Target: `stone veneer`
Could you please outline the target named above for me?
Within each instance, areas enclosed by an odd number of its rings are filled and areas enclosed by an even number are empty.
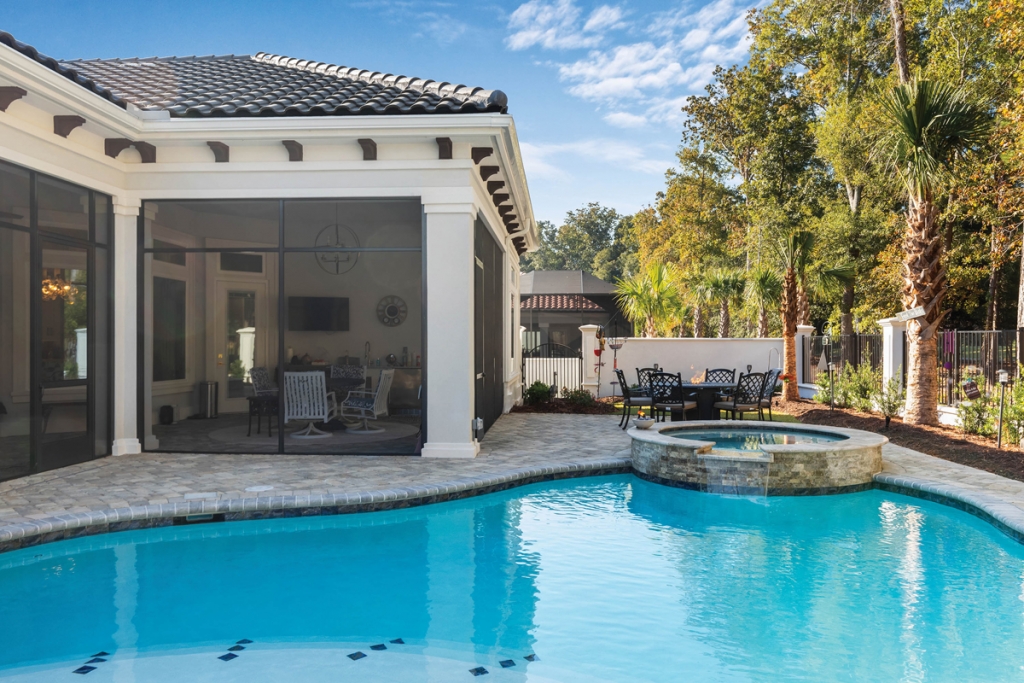
[[[882,446],[889,441],[886,437],[858,430],[770,424],[756,421],[699,421],[658,425],[650,430],[630,429],[629,434],[632,438],[631,454],[634,471],[643,478],[670,486],[717,493],[732,493],[744,495],[817,495],[864,490],[873,487],[873,476],[882,471]],[[820,444],[771,444],[763,446],[761,452],[714,451],[712,442],[683,439],[661,433],[689,428],[710,429],[795,430],[847,436],[845,440]]]

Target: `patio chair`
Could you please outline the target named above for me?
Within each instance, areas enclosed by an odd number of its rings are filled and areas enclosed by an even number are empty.
[[[622,429],[626,429],[629,423],[630,408],[635,407],[651,407],[651,397],[637,394],[633,392],[628,385],[622,370],[616,369],[614,370],[623,393],[623,411],[619,425]]]
[[[737,413],[741,418],[744,412],[758,412],[760,419],[764,419],[760,412],[760,405],[765,379],[765,373],[754,373],[744,374],[740,373],[740,377],[732,394],[731,400],[716,402],[713,408],[731,413],[732,419],[737,419]]]
[[[313,426],[317,422],[328,423],[338,415],[338,408],[334,392],[327,392],[325,372],[321,371],[301,372],[289,372],[284,372],[285,408],[284,425],[293,420],[309,420],[306,429],[291,435],[291,438],[302,439],[325,438],[331,436],[330,432],[323,431]]]
[[[246,397],[249,405],[248,426],[247,436],[251,436],[251,417],[257,416],[257,434],[261,433],[263,416],[268,416],[268,436],[273,437],[273,420],[278,414],[278,389],[272,386],[268,370],[264,367],[255,367],[250,370],[250,378],[254,392],[253,396]]]
[[[759,408],[760,417],[763,421],[763,412],[766,407],[769,413],[769,420],[773,420],[772,409],[772,400],[778,380],[782,373],[781,369],[770,369],[766,375]]]
[[[643,395],[651,396],[650,376],[660,371],[655,368],[637,368],[636,371],[638,379],[639,393]]]
[[[655,373],[650,376],[651,388],[651,400],[656,413],[656,419],[659,415],[664,422],[664,415],[674,410],[683,412],[684,416],[686,411],[696,409],[697,405],[696,400],[686,400],[691,397],[683,395],[681,374]]]
[[[735,369],[720,368],[715,369],[705,369],[704,382],[711,383],[731,383],[735,381]]]
[[[371,428],[368,424],[369,419],[377,420],[381,416],[388,416],[388,399],[395,371],[391,369],[382,370],[375,391],[359,390],[350,391],[345,400],[341,402],[340,411],[342,419],[361,420],[361,426],[357,429],[349,429],[349,433],[360,434],[374,433],[384,431],[383,428]]]

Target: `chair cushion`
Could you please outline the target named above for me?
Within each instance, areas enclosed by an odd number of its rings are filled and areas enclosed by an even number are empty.
[[[759,407],[758,404],[739,404],[735,405],[731,402],[715,402],[714,407],[721,410],[732,410],[748,412],[756,411]]]
[[[651,405],[651,398],[648,396],[633,396],[624,402],[628,405]]]
[[[345,407],[350,407],[364,409],[372,409],[374,405],[375,399],[371,397],[350,397],[341,404]]]

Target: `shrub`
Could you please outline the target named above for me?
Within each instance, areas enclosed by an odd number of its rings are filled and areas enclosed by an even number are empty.
[[[995,414],[998,410],[998,405],[984,389],[980,398],[967,401],[962,401],[956,406],[961,429],[964,434],[972,434],[984,436],[994,436],[995,424]],[[985,387],[984,377],[971,377],[978,384],[979,388]]]
[[[1024,435],[1024,381],[1020,381],[1024,374],[1024,367],[1018,372],[1018,379],[1012,384],[1007,393],[1003,419],[1003,427],[1004,437],[1009,443],[1024,445],[1023,433]]]
[[[833,375],[834,389],[834,406],[842,408],[852,407],[865,412],[871,412],[873,408],[873,401],[881,387],[881,375],[879,371],[872,370],[870,364],[866,362],[857,367],[848,364]],[[829,384],[828,375],[819,375],[818,390],[815,400],[826,404],[830,402],[832,388]]]
[[[592,394],[587,390],[583,388],[576,388],[578,389],[567,390],[569,389],[563,390],[563,398],[570,404],[581,406],[589,406],[594,404],[595,400]]]
[[[906,397],[906,391],[898,377],[892,377],[884,385],[879,387],[872,397],[873,402],[877,408],[885,418],[885,429],[889,428],[891,418],[898,415],[905,403]]]
[[[528,387],[524,392],[524,400],[527,405],[538,405],[547,402],[550,397],[550,387],[546,384],[538,380]]]

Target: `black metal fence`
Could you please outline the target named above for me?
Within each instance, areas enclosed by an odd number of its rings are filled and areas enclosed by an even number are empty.
[[[828,337],[822,336],[804,336],[802,383],[816,383],[820,374],[827,377],[827,363],[831,361],[834,365],[834,372],[840,372],[847,364],[856,367],[868,362],[873,370],[882,367],[882,334],[851,334]]]
[[[558,387],[559,394],[564,389],[577,389],[582,386],[583,376],[583,359],[580,350],[554,343],[550,343],[523,350],[522,367],[523,388],[531,386],[536,380],[548,385]]]
[[[964,399],[961,386],[967,379],[978,379],[979,386],[983,382],[990,391],[998,385],[997,373],[1001,370],[1007,371],[1011,379],[1017,377],[1017,330],[997,330],[993,331],[942,331],[937,334],[937,359],[939,383],[939,403],[947,405],[953,405]],[[904,358],[909,360],[909,345],[905,338]]]

